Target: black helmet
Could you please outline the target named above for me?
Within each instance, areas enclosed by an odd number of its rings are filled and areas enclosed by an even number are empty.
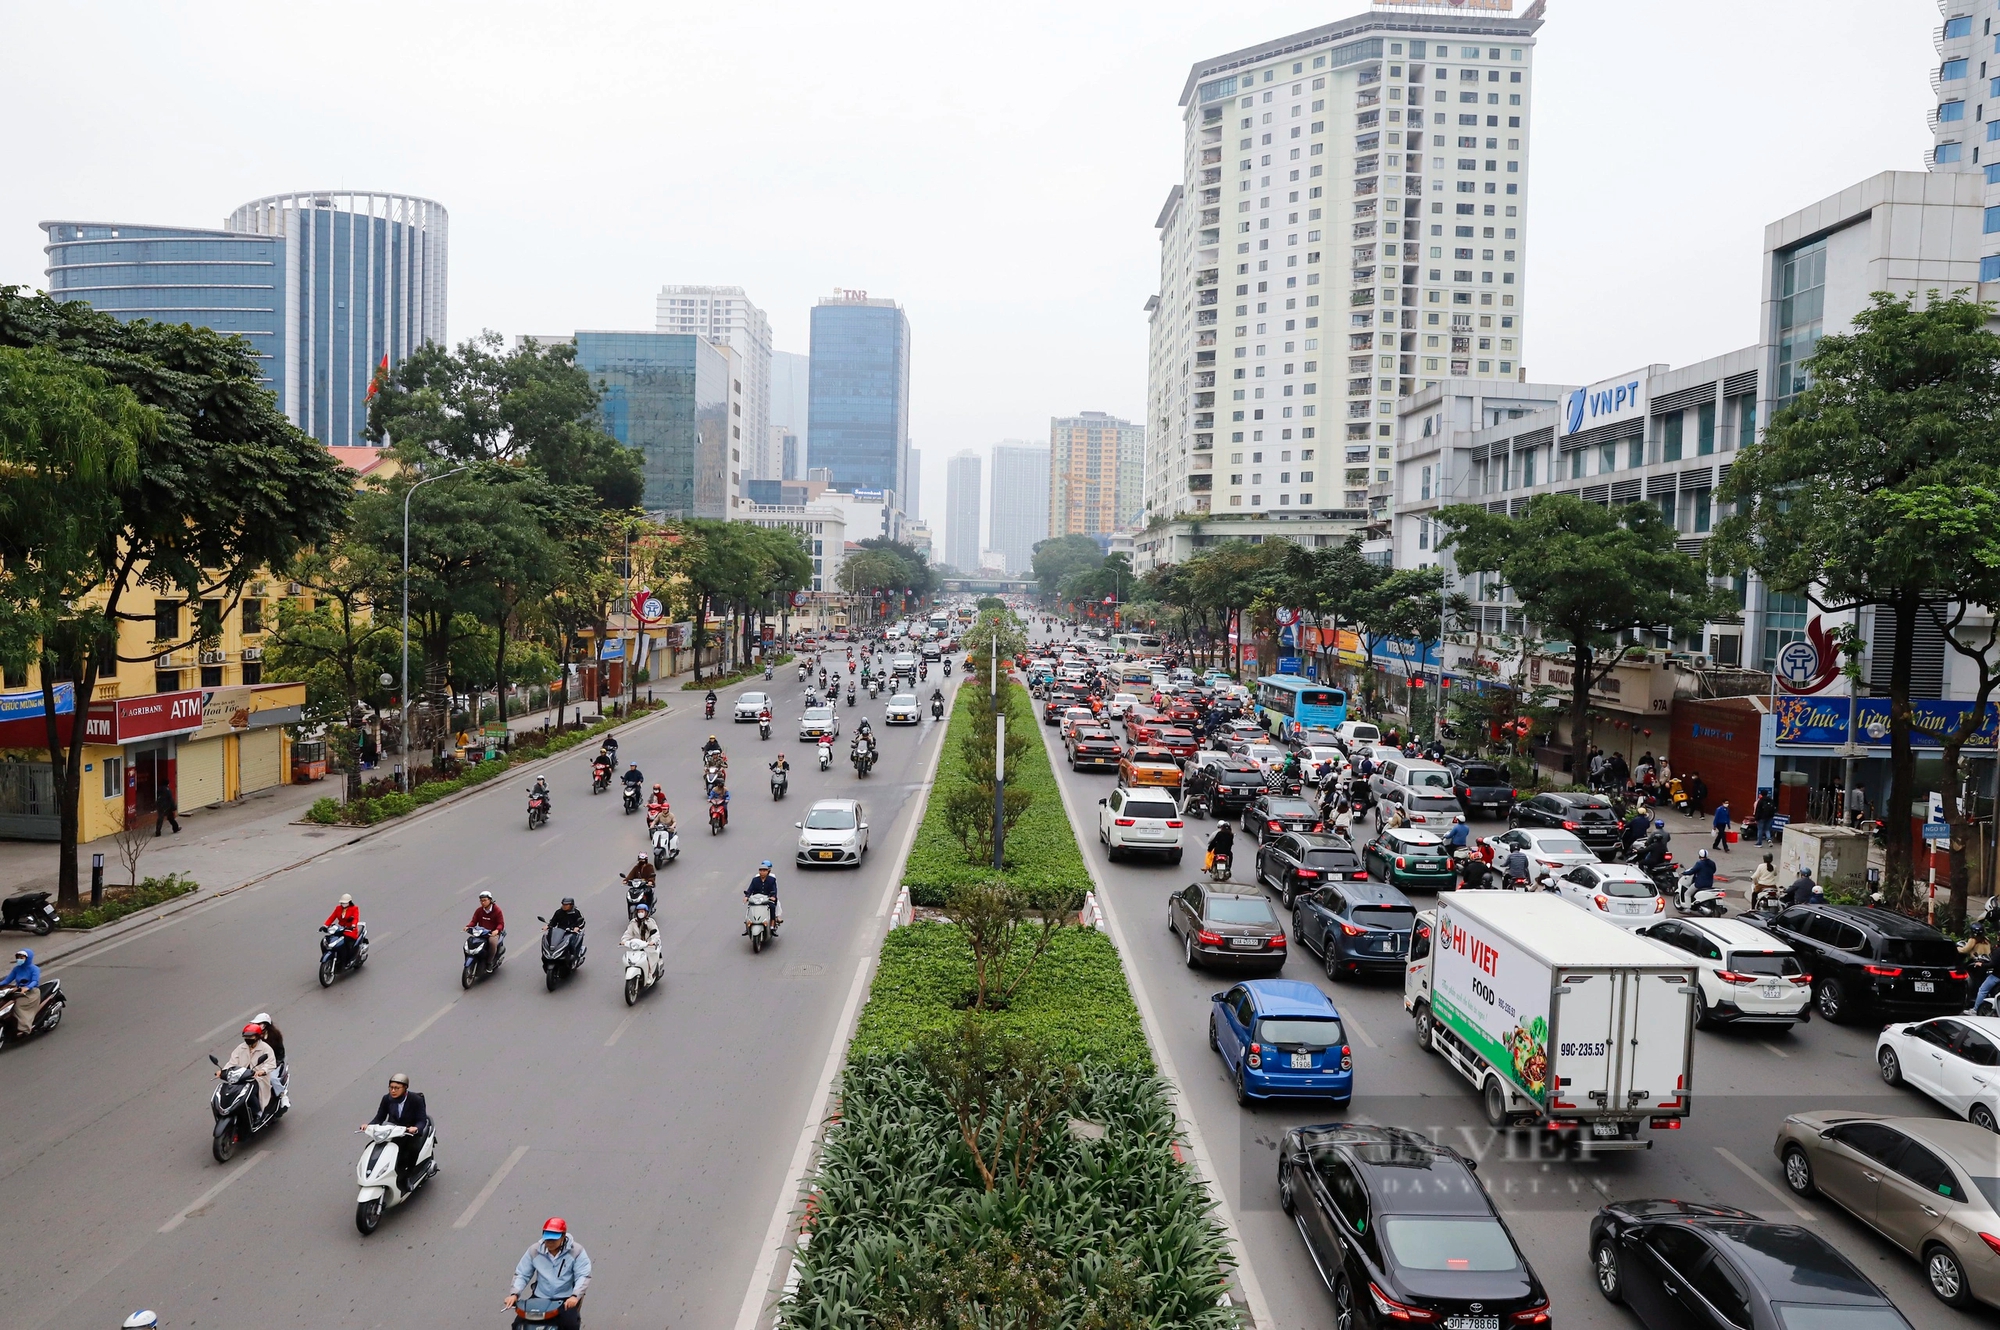
[[[562,898],[561,905],[565,908],[574,908],[574,898],[566,896]]]

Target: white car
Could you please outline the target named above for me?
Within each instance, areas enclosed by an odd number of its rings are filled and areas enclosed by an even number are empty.
[[[1449,793],[1426,793],[1404,787],[1392,787],[1376,797],[1372,818],[1378,832],[1386,827],[1394,809],[1399,807],[1404,811],[1405,825],[1446,833],[1453,824],[1464,820],[1464,815],[1456,798]]]
[[[745,692],[738,697],[734,704],[733,722],[756,722],[761,712],[772,705],[772,700],[769,694],[762,692]]]
[[[1251,743],[1244,746],[1243,757],[1263,770],[1269,771],[1275,769],[1283,764],[1286,754],[1285,750],[1273,744]]]
[[[1301,764],[1305,776],[1316,784],[1336,776],[1340,771],[1349,767],[1345,754],[1335,747],[1323,745],[1308,745],[1300,750]]]
[[[1740,919],[1681,917],[1642,927],[1637,932],[1694,959],[1699,967],[1698,1026],[1709,1027],[1724,1024],[1773,1024],[1786,1027],[1805,1017],[1812,995],[1811,981],[1797,955],[1772,935]]]
[[[1380,731],[1371,723],[1351,720],[1341,723],[1336,732],[1340,741],[1358,761],[1361,749],[1379,743]]]
[[[1617,926],[1631,928],[1658,921],[1664,916],[1666,898],[1647,874],[1633,865],[1598,863],[1571,868],[1556,878],[1556,889],[1563,899]]]
[[[900,652],[893,657],[891,670],[892,676],[906,676],[914,678],[918,667],[917,657],[913,653],[905,652]]]
[[[840,733],[840,725],[834,709],[830,706],[807,708],[801,718],[798,738],[802,742],[816,743],[822,738],[838,739]]]
[[[1098,830],[1100,842],[1107,846],[1108,856],[1114,862],[1127,855],[1142,852],[1164,855],[1169,863],[1178,864],[1182,858],[1182,821],[1179,806],[1169,791],[1155,788],[1128,789],[1120,787],[1098,802]]]
[[[1140,705],[1140,699],[1136,694],[1129,692],[1118,692],[1113,695],[1107,707],[1107,711],[1112,715],[1122,718],[1129,709]]]
[[[885,708],[884,717],[885,724],[903,724],[916,725],[921,723],[921,711],[917,697],[912,693],[899,693],[890,698]]]
[[[858,866],[868,848],[868,825],[862,805],[854,799],[824,799],[813,802],[803,820],[794,825],[801,830],[796,857],[797,864],[846,864]]]
[[[1988,1131],[2000,1131],[2000,1018],[1965,1015],[1939,1018],[1910,1024],[1896,1023],[1884,1028],[1876,1044],[1877,1069],[1889,1085],[1908,1085],[1925,1092],[1939,1104]]]
[[[1575,867],[1598,863],[1600,858],[1573,834],[1559,830],[1532,828],[1517,828],[1498,835],[1483,838],[1481,843],[1491,848],[1495,868],[1503,866],[1514,849],[1520,848],[1528,858],[1530,880],[1537,888]]]

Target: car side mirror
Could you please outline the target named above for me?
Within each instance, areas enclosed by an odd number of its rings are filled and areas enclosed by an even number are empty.
[[[795,828],[803,829],[803,822],[799,821],[794,823]]]
[[[865,831],[869,829],[869,824],[862,822],[859,825],[859,829]]]
[[[1100,798],[1097,802],[1099,806],[1104,806],[1108,804],[1108,798]]]

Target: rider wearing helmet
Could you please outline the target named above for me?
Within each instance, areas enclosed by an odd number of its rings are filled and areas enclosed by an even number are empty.
[[[762,860],[758,872],[750,881],[744,892],[746,902],[752,895],[763,894],[770,899],[772,914],[771,933],[775,937],[782,922],[782,908],[779,898],[777,880],[772,872],[772,861]],[[745,928],[747,934],[748,928],[747,922]]]
[[[394,1142],[398,1155],[396,1168],[399,1184],[406,1181],[420,1146],[423,1134],[430,1125],[425,1095],[409,1091],[410,1078],[407,1073],[397,1072],[390,1077],[387,1091],[379,1102],[377,1112],[368,1125],[392,1124],[403,1129]]]
[[[622,782],[635,796],[640,792],[644,782],[643,774],[635,762],[628,765],[627,770],[623,773]]]
[[[581,1325],[578,1310],[592,1278],[592,1263],[584,1248],[570,1237],[565,1220],[553,1216],[543,1224],[540,1240],[526,1251],[518,1262],[504,1306],[511,1311],[523,1296],[562,1301],[563,1307],[552,1324],[562,1330],[570,1330]],[[527,1324],[517,1317],[515,1326]]]
[[[476,908],[467,927],[468,933],[477,928],[487,929],[489,933],[486,943],[485,961],[489,968],[499,942],[504,942],[505,934],[504,914],[495,902],[491,892],[482,890],[479,894]]]
[[[661,784],[656,782],[653,786],[647,802],[646,810],[649,826],[669,813],[669,805]]]
[[[253,1021],[242,1028],[242,1041],[232,1053],[228,1061],[218,1068],[215,1074],[218,1078],[225,1068],[249,1068],[255,1082],[259,1113],[270,1112],[275,1092],[271,1080],[277,1068],[276,1052],[264,1041],[265,1027],[259,1022]]]
[[[1666,862],[1670,855],[1670,837],[1666,830],[1664,820],[1654,820],[1654,830],[1648,836],[1639,866],[1649,869],[1657,867]]]
[[[351,949],[356,945],[360,920],[358,908],[355,904],[351,895],[343,893],[324,922],[322,927],[337,927],[341,934],[341,940],[337,945],[341,952]],[[338,956],[337,963],[344,962],[345,956]]]
[[[585,925],[584,917],[581,911],[577,908],[573,897],[565,896],[561,902],[560,908],[549,917],[548,924],[551,929],[561,929],[573,931],[581,931]]]
[[[270,1047],[277,1061],[273,1082],[281,1104],[289,1109],[288,1072],[285,1042],[281,1032],[269,1012],[259,1012],[252,1019],[253,1023],[263,1026],[263,1039]]]
[[[709,757],[723,754],[723,748],[715,734],[711,734],[703,745],[702,750],[705,759]]]

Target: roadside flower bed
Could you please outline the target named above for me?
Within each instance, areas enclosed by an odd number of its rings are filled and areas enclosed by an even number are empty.
[[[176,872],[161,878],[147,877],[135,887],[106,885],[103,903],[95,907],[86,906],[62,915],[63,930],[88,930],[142,909],[197,891],[200,885],[192,878]]]

